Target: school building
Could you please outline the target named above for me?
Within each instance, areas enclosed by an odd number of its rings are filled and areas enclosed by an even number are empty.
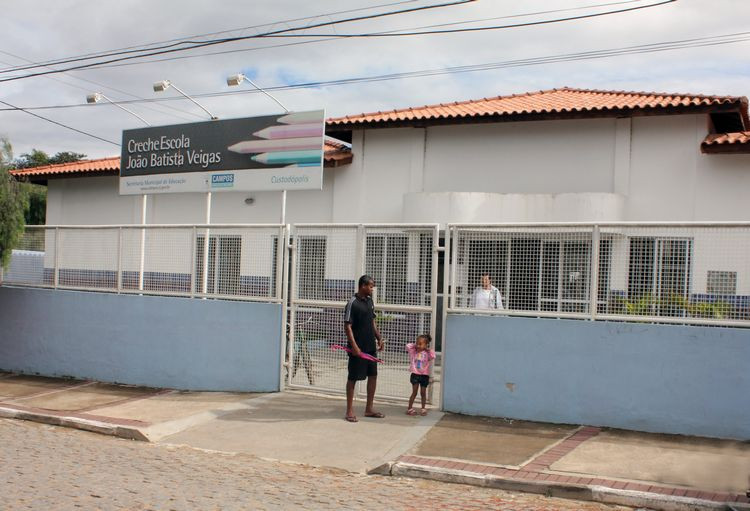
[[[277,390],[285,385],[333,391],[341,387],[338,356],[328,348],[341,337],[339,311],[360,273],[370,272],[378,282],[377,300],[386,337],[394,340],[384,365],[383,393],[394,398],[405,394],[403,345],[421,331],[437,334],[442,353],[434,402],[451,411],[557,422],[577,422],[656,431],[750,438],[750,413],[740,404],[750,387],[750,378],[737,362],[750,356],[750,221],[746,208],[750,179],[750,122],[746,97],[559,89],[327,119],[323,190],[287,192],[287,227],[280,224],[280,192],[217,192],[211,201],[211,229],[205,228],[205,193],[149,195],[145,229],[141,228],[142,197],[118,194],[119,157],[15,171],[15,176],[48,186],[47,226],[30,230],[5,279],[6,285],[57,288],[43,292],[48,307],[92,307],[79,293],[63,304],[54,294],[62,289],[106,291],[115,309],[124,302],[132,320],[146,297],[173,311],[176,297],[221,298],[245,318],[234,324],[187,320],[194,330],[156,357],[169,358],[179,348],[173,377],[155,381],[145,372],[118,368],[133,383],[229,390]],[[474,310],[469,297],[486,271],[504,299],[504,310]],[[248,329],[277,337],[261,360],[231,344],[246,338]],[[193,337],[228,328],[228,340],[215,342],[223,370],[206,367],[205,346]],[[43,367],[45,372],[85,371],[73,360],[62,370],[50,359],[40,366],[17,357],[13,369]],[[191,299],[189,315],[205,319],[201,301]],[[118,317],[112,310],[99,318],[102,330]],[[264,374],[261,385],[247,377],[248,366]],[[127,338],[150,334],[139,326]],[[133,354],[131,364],[145,364]],[[89,369],[85,376],[106,374]]]
[[[733,97],[562,89],[348,116],[327,120],[327,134],[343,143],[328,144],[323,191],[288,192],[288,222],[430,223],[612,221],[708,221],[745,220],[745,191],[750,183],[750,142],[747,98]],[[17,175],[49,186],[47,223],[57,225],[90,224],[93,216],[99,224],[140,223],[140,198],[118,195],[119,157],[18,171]],[[275,223],[279,220],[280,193],[219,193],[213,200],[212,223]],[[146,223],[203,223],[205,201],[200,193],[152,196]]]

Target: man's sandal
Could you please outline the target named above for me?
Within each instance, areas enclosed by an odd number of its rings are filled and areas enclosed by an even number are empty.
[[[374,412],[370,413],[365,413],[365,417],[370,418],[385,418],[385,416],[383,413],[379,412]]]
[[[345,420],[348,422],[354,423],[358,422],[358,418],[355,416],[345,416]]]
[[[422,416],[426,416],[427,414],[428,413],[426,408],[422,408],[420,414]]]
[[[417,414],[416,410],[412,409],[414,408],[409,408],[406,412],[406,414],[412,416],[416,416]]]

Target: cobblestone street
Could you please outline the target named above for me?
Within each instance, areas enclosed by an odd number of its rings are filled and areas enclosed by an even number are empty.
[[[247,456],[203,451],[185,447],[174,447],[123,440],[84,432],[20,421],[1,419],[0,424],[0,507],[4,510],[37,509],[179,509],[355,509],[369,507],[379,509],[574,510],[626,509],[616,507],[421,480],[356,475],[344,472],[278,463]]]

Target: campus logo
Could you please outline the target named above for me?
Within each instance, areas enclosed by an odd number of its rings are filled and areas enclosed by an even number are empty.
[[[228,187],[234,187],[234,173],[228,173],[226,174],[212,174],[211,179],[211,188]]]

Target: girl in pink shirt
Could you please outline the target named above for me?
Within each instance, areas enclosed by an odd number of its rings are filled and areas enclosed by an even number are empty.
[[[412,408],[419,388],[421,392],[421,404],[422,406],[420,414],[423,416],[427,414],[426,405],[426,391],[430,381],[430,369],[431,361],[435,359],[435,352],[429,348],[432,339],[430,335],[426,334],[418,336],[415,343],[410,343],[406,345],[406,349],[409,353],[411,374],[410,379],[412,386],[412,393],[410,397],[407,412],[408,415],[417,415],[417,412]]]

